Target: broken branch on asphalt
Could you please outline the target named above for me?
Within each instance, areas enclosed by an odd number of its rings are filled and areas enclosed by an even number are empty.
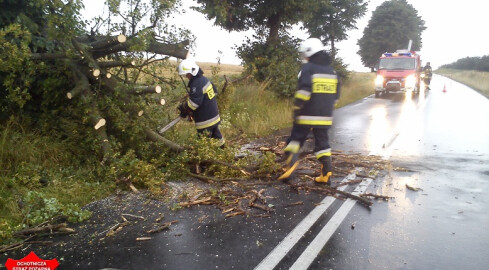
[[[360,195],[362,197],[373,197],[373,198],[386,200],[393,199],[393,197],[381,195],[370,193],[365,193]]]
[[[148,230],[147,233],[155,233],[160,232],[164,230],[169,229],[172,224],[177,223],[179,222],[177,220],[173,220],[175,221],[172,221],[164,223],[160,226],[154,229]]]
[[[76,232],[73,228],[68,228],[66,223],[63,223],[59,224],[42,226],[38,226],[22,230],[14,233],[14,236],[21,237],[26,237],[34,235],[47,234],[63,233],[67,234]]]

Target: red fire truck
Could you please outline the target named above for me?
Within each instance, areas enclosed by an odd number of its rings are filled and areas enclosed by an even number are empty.
[[[380,57],[375,82],[375,97],[379,97],[381,93],[386,94],[384,93],[403,91],[407,93],[411,93],[413,95],[419,93],[420,85],[420,72],[422,67],[420,57],[416,52],[407,50],[399,50],[394,53],[385,53]]]

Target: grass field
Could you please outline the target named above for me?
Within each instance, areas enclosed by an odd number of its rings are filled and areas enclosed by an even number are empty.
[[[489,98],[489,72],[473,71],[464,70],[448,69],[439,69],[434,72],[464,84],[476,90],[485,96]]]
[[[238,65],[222,64],[217,65],[216,63],[202,62],[197,62],[198,66],[203,70],[206,75],[212,74],[212,68],[219,67],[222,74],[229,75],[236,75],[240,74],[243,70],[243,67]]]
[[[363,72],[354,72],[346,82],[344,82],[342,86],[340,99],[337,107],[342,107],[356,101],[375,93],[374,92],[374,85],[375,73]]]

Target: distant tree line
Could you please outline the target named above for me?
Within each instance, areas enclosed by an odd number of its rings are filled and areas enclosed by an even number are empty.
[[[440,67],[442,68],[447,68],[465,70],[471,70],[484,71],[489,72],[489,55],[484,55],[486,56],[478,57],[466,57],[458,60],[450,64],[447,64]]]

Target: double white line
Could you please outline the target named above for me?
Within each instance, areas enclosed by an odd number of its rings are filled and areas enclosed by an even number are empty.
[[[289,233],[254,269],[257,270],[270,270],[276,267],[280,262],[314,224],[324,213],[330,205],[334,202],[335,198],[328,196],[323,199],[321,203],[316,207]],[[348,198],[338,210],[326,225],[304,251],[290,269],[307,269],[330,238],[355,204],[357,202]],[[365,192],[372,179],[366,179],[366,181],[360,183],[352,194],[357,195]],[[344,178],[342,182],[353,180],[357,176],[353,173]],[[337,189],[343,191],[346,185]]]

